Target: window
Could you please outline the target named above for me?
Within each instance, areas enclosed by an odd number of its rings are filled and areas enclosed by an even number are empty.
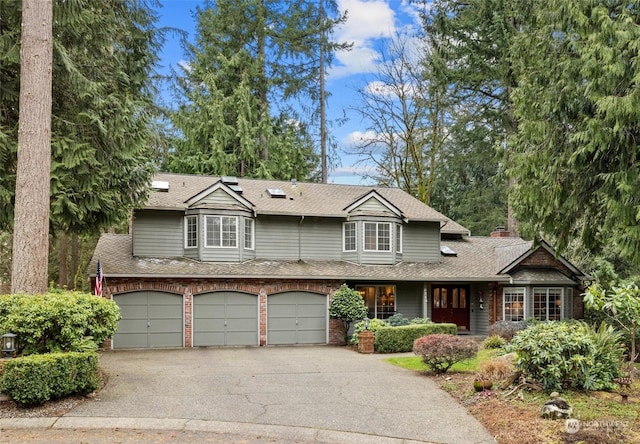
[[[205,233],[206,243],[205,242],[206,247],[218,247],[233,248],[237,247],[237,217],[229,216],[205,216],[206,229]]]
[[[396,225],[396,238],[395,240],[396,244],[395,251],[398,253],[402,253],[402,225],[397,224],[399,225]]]
[[[185,219],[185,248],[197,248],[197,216],[186,216]]]
[[[376,223],[368,222],[364,224],[364,251],[390,251],[390,231],[391,223]]]
[[[356,289],[362,296],[368,311],[367,317],[370,319],[376,318],[381,319],[385,319],[395,314],[396,312],[396,287],[392,285],[373,285],[369,286],[356,286]]]
[[[244,218],[244,249],[254,250],[254,220],[249,218]]]
[[[525,315],[524,310],[524,300],[525,292],[524,288],[505,288],[503,295],[503,319],[507,321],[518,321],[523,320]]]
[[[543,321],[557,320],[561,320],[562,298],[562,288],[535,288],[533,291],[533,315],[535,319]]]
[[[356,222],[348,222],[343,224],[343,251],[356,251]]]
[[[462,287],[451,285],[434,285],[432,293],[433,295],[433,309],[467,309],[468,293],[468,287]]]

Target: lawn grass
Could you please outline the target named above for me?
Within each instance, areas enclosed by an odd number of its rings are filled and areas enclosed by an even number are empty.
[[[475,358],[470,359],[459,362],[453,365],[449,370],[455,372],[474,372],[478,370],[478,365],[482,362],[489,360],[498,355],[498,350],[494,349],[481,349],[478,353]],[[415,371],[428,371],[429,369],[422,361],[422,359],[418,356],[413,357],[405,357],[389,358],[385,360],[394,365],[407,369]]]

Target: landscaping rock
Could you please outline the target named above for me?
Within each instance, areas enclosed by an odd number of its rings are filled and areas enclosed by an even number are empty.
[[[572,416],[573,409],[568,403],[565,399],[561,398],[557,392],[552,392],[550,401],[546,401],[541,410],[541,416],[546,419],[566,419]]]

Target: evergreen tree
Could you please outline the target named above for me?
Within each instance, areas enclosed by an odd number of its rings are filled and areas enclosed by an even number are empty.
[[[517,222],[509,211],[505,197],[508,186],[506,176],[498,174],[500,163],[509,163],[509,149],[504,143],[516,128],[510,94],[517,83],[513,57],[517,56],[512,50],[513,39],[517,36],[522,25],[529,20],[530,9],[535,2],[499,0],[433,0],[423,15],[423,24],[433,56],[434,75],[438,84],[447,85],[449,98],[457,108],[448,138],[451,158],[456,164],[454,173],[442,178],[439,186],[445,185],[453,206],[457,207],[457,220],[463,221],[483,233],[508,219],[507,225],[517,234]],[[480,167],[472,167],[465,173],[464,164],[470,165],[478,161],[484,164]],[[446,205],[445,200],[440,200],[440,205]],[[501,186],[506,191],[498,191]]]
[[[73,0],[54,2],[53,100],[51,184],[51,221],[54,231],[77,232],[107,227],[127,217],[131,206],[137,204],[145,195],[152,170],[148,147],[155,90],[152,85],[152,75],[161,38],[154,26],[155,16],[147,2]],[[11,209],[14,190],[17,119],[15,113],[17,109],[18,61],[15,50],[20,44],[19,35],[20,23],[17,2],[2,2],[0,55],[4,61],[2,65],[2,100],[0,109],[0,201],[7,210]],[[10,210],[0,214],[0,226],[10,228],[12,215]]]
[[[337,22],[333,20],[320,20],[317,1],[281,2],[273,0],[219,0],[207,2],[196,11],[197,27],[196,43],[185,46],[188,63],[176,77],[176,92],[179,104],[172,118],[177,131],[175,150],[168,158],[169,169],[176,172],[280,178],[289,180],[291,172],[297,172],[299,179],[308,179],[317,167],[318,158],[311,140],[311,128],[305,106],[295,106],[295,100],[318,101],[317,83],[320,75],[317,51],[327,34]],[[324,44],[325,51],[333,51],[337,45]]]
[[[638,90],[640,47],[640,7],[636,1],[581,1],[553,0],[536,9],[533,25],[523,27],[522,34],[515,42],[513,53],[519,55],[520,86],[514,91],[515,116],[518,120],[518,131],[510,141],[513,151],[511,174],[518,179],[512,202],[529,233],[553,235],[560,251],[578,237],[591,252],[599,252],[602,246],[612,244],[621,257],[640,263],[640,193],[640,150],[637,143],[640,138],[640,98]]]

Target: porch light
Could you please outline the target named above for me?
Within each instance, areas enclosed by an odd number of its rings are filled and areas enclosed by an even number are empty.
[[[10,332],[2,335],[2,351],[4,358],[8,359],[11,358],[15,351],[15,339],[17,335]]]

